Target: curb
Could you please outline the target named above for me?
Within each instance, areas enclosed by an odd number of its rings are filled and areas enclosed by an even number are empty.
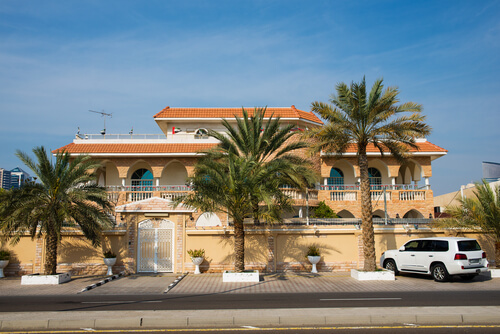
[[[111,281],[128,275],[126,272],[121,272],[118,274],[116,274],[105,279],[94,284],[92,284],[84,288],[80,291],[77,294],[82,293],[90,290],[107,283]]]
[[[177,285],[184,277],[188,275],[188,273],[184,273],[184,274],[176,278],[167,288],[163,293],[167,293]]]
[[[443,315],[415,315],[405,314],[381,317],[375,314],[343,316],[339,315],[310,317],[270,316],[253,317],[231,316],[206,317],[190,316],[168,318],[162,317],[142,317],[94,319],[57,319],[13,321],[6,320],[0,321],[0,327],[2,331],[11,330],[76,330],[84,328],[91,330],[106,329],[110,330],[131,329],[141,329],[182,328],[193,329],[210,327],[220,329],[239,328],[249,326],[257,326],[261,328],[278,327],[282,328],[287,326],[313,328],[317,329],[322,327],[326,328],[356,326],[400,326],[406,328],[417,328],[421,326],[444,326],[463,327],[484,326],[499,327],[500,319],[496,316],[490,315],[476,319],[468,318],[467,314]]]

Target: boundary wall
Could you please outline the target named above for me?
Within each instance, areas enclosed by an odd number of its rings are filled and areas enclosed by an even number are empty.
[[[314,245],[321,250],[321,260],[317,267],[320,272],[337,271],[346,271],[357,268],[363,263],[363,254],[362,231],[351,225],[314,226],[248,225],[246,229],[245,246],[245,259],[246,269],[256,269],[267,273],[291,271],[311,271],[311,266],[305,256],[308,247]],[[58,272],[69,272],[73,275],[104,275],[107,271],[102,259],[102,251],[110,249],[117,254],[117,262],[113,269],[114,274],[124,271],[131,273],[137,273],[138,249],[137,224],[146,217],[135,217],[124,224],[103,233],[101,248],[94,248],[78,229],[64,229],[58,251]],[[200,266],[201,272],[220,272],[233,269],[234,256],[233,251],[233,227],[222,226],[198,228],[191,224],[188,216],[179,215],[169,218],[175,225],[171,258],[173,262],[173,272],[194,272],[194,267],[186,251],[192,249],[205,249],[206,258]],[[490,263],[494,264],[495,258],[494,240],[491,236],[478,232],[470,231],[433,229],[427,226],[420,226],[416,229],[407,225],[375,225],[376,261],[385,250],[398,248],[410,239],[423,237],[446,236],[461,236],[476,238],[486,252]],[[11,251],[11,259],[4,271],[6,276],[15,276],[42,272],[45,247],[43,239],[33,239],[26,235],[14,246],[2,241],[0,248]]]

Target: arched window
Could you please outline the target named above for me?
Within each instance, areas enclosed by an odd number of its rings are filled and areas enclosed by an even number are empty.
[[[330,172],[330,176],[327,181],[327,185],[330,186],[334,187],[336,186],[340,186],[340,187],[344,185],[344,177],[343,173],[340,169],[336,168],[332,168]]]
[[[137,169],[133,174],[131,178],[131,182],[132,188],[135,191],[152,191],[153,181],[153,176],[151,172],[149,170],[145,169]]]
[[[369,169],[368,167],[369,180],[371,188],[372,189],[381,189],[382,181],[382,177],[380,172],[378,169],[371,167]]]
[[[195,133],[195,139],[204,139],[208,138],[208,133],[207,129],[203,128],[199,128],[201,129],[197,129]]]

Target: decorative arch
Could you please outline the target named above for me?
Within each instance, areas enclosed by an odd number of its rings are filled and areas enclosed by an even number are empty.
[[[215,213],[211,212],[204,212],[203,214],[199,216],[196,222],[196,227],[211,226],[222,226],[222,224],[219,218]]]
[[[405,218],[424,218],[424,217],[419,211],[415,209],[412,209],[405,213],[406,214],[402,217]]]
[[[375,168],[379,171],[381,175],[380,174],[382,184],[388,184],[392,183],[389,180],[390,173],[388,165],[383,160],[377,159],[371,159],[373,160],[369,160],[368,167]]]
[[[186,183],[188,177],[188,173],[186,167],[181,162],[177,160],[173,160],[166,165],[163,170],[160,180],[160,185],[171,186],[184,186]]]
[[[344,210],[339,211],[337,214],[340,218],[355,218],[355,216],[349,211],[344,209]]]
[[[417,182],[421,180],[423,171],[422,167],[416,160],[410,159],[400,166],[398,170],[398,175],[396,180],[397,184],[412,184],[412,182]]]
[[[344,159],[340,159],[335,161],[335,163],[331,167],[328,175],[324,175],[324,186],[333,186],[354,185],[357,181],[355,168],[348,160]]]
[[[374,219],[375,218],[385,218],[385,212],[383,210],[377,209],[379,210],[374,211],[372,215]]]
[[[109,187],[116,186],[120,186],[123,184],[122,183],[118,169],[115,163],[111,161],[110,161],[105,160],[101,162],[104,167],[103,166],[102,170],[105,180],[105,185]]]
[[[143,160],[139,160],[129,167],[127,174],[127,179],[130,180],[134,172],[139,169],[146,169],[150,171],[154,176],[153,171],[153,170],[150,164],[147,162]]]

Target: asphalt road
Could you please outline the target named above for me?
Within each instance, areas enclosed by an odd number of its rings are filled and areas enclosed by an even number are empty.
[[[336,293],[242,294],[226,294],[222,293],[198,295],[181,295],[177,294],[167,295],[87,295],[83,294],[75,295],[35,296],[16,296],[0,297],[0,312],[72,311],[103,311],[126,310],[201,310],[224,309],[262,309],[285,308],[300,308],[371,307],[400,307],[441,306],[500,306],[500,291],[465,291],[458,293],[454,291],[387,292]]]

